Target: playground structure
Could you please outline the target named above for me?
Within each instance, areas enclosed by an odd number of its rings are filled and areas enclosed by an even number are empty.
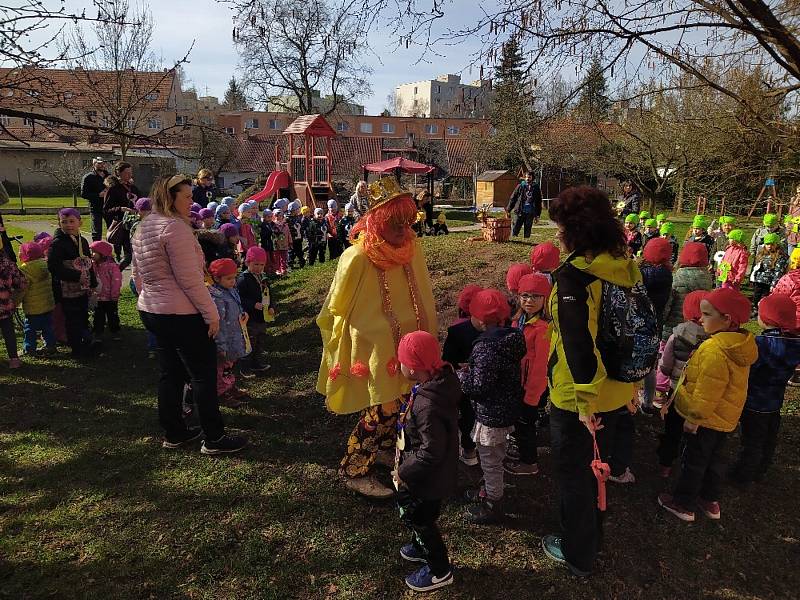
[[[283,132],[287,144],[276,144],[275,149],[275,170],[269,173],[264,188],[249,198],[260,203],[275,197],[281,197],[300,200],[301,204],[310,208],[325,207],[328,200],[334,196],[331,176],[332,166],[330,140],[337,134],[322,115],[303,115],[294,120]]]
[[[433,175],[437,168],[401,157],[396,157],[390,159],[363,165],[364,175],[364,181],[368,181],[369,173],[375,173],[379,175],[389,173],[393,173],[400,183],[401,174],[422,174],[427,175],[426,188],[433,197]]]

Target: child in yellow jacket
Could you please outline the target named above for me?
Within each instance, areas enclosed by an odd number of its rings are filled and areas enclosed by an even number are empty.
[[[666,510],[684,521],[691,522],[695,519],[694,508],[695,502],[705,515],[712,519],[720,519],[720,486],[724,474],[720,455],[728,434],[736,428],[746,399],[750,367],[759,356],[753,334],[739,328],[750,317],[750,301],[739,292],[731,288],[718,288],[707,295],[700,303],[702,327],[711,337],[700,345],[688,361],[682,381],[678,382],[675,394],[675,410],[685,420],[683,425],[685,444],[680,475],[672,493],[663,493],[658,496],[658,503]]]

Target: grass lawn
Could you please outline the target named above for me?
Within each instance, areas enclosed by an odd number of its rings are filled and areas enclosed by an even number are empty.
[[[201,456],[198,445],[181,451],[161,450],[156,412],[156,365],[146,358],[145,339],[130,293],[124,289],[120,309],[125,327],[123,342],[107,342],[107,355],[83,367],[61,355],[58,360],[25,359],[24,367],[12,375],[0,362],[0,598],[221,598],[384,599],[411,598],[401,579],[414,569],[397,556],[406,536],[390,503],[371,503],[344,490],[334,472],[355,417],[329,415],[314,390],[321,342],[314,321],[336,265],[329,263],[297,271],[275,285],[280,310],[270,343],[270,372],[246,385],[256,400],[240,411],[222,410],[229,429],[250,437],[251,447],[236,457],[217,459]],[[543,453],[539,477],[509,481],[509,520],[504,528],[465,526],[459,500],[446,505],[441,522],[456,570],[456,583],[430,598],[689,598],[739,599],[796,597],[799,585],[800,517],[796,508],[800,470],[800,405],[794,395],[787,403],[776,465],[766,482],[747,492],[726,489],[721,522],[703,519],[688,527],[658,509],[654,498],[666,485],[657,478],[654,450],[660,421],[639,417],[633,468],[639,482],[626,488],[610,486],[605,545],[592,578],[579,581],[543,557],[539,536],[558,530],[557,499],[549,453]],[[434,285],[442,333],[454,317],[457,292],[467,282],[500,286],[509,261],[526,259],[531,244],[521,241],[498,245],[467,241],[464,234],[422,239]],[[479,470],[461,466],[462,485],[478,482]],[[731,439],[726,452],[734,453],[739,440]]]
[[[18,196],[15,197],[11,196],[8,204],[4,204],[2,208],[11,208],[18,209],[24,206],[25,208],[42,207],[50,207],[57,208],[76,206],[72,196],[58,196],[30,197],[24,196],[22,206]],[[77,206],[81,207],[88,206],[87,201],[79,197],[77,199]]]

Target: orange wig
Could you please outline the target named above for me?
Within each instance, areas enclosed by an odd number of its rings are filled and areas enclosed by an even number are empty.
[[[408,264],[412,261],[416,245],[416,235],[410,226],[415,222],[417,209],[411,195],[401,195],[368,211],[355,225],[350,232],[350,239],[353,244],[360,244],[367,256],[373,264],[380,269],[387,270],[393,267]],[[403,243],[399,246],[395,246],[386,242],[385,237],[386,226],[402,225],[404,229]]]

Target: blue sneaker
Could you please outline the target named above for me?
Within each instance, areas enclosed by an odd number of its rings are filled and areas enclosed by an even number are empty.
[[[579,569],[568,562],[564,556],[562,548],[562,538],[554,535],[547,535],[542,538],[542,547],[547,557],[554,561],[565,565],[571,573],[578,577],[587,577],[591,575],[591,571],[586,571]]]
[[[401,557],[407,561],[415,563],[427,563],[425,556],[413,543],[409,543],[400,548],[400,553]]]
[[[452,571],[441,577],[437,577],[432,574],[427,564],[414,573],[408,576],[405,580],[407,586],[414,591],[426,592],[435,590],[453,583]]]

